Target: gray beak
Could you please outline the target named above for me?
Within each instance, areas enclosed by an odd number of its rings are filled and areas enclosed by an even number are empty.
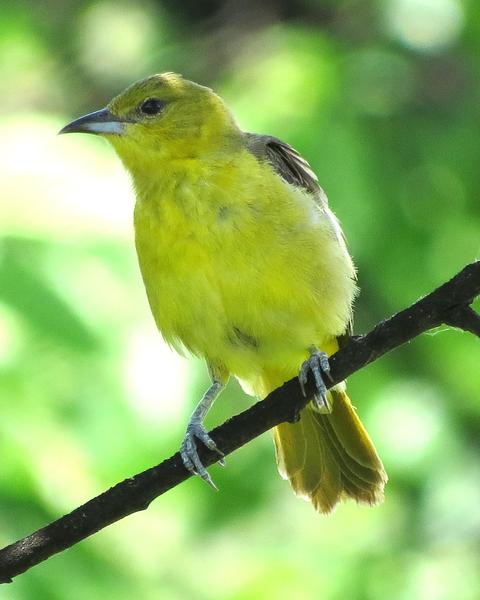
[[[59,131],[60,134],[79,132],[104,135],[109,134],[120,135],[124,132],[126,121],[122,120],[118,117],[112,114],[107,108],[90,113],[75,120],[68,124]]]

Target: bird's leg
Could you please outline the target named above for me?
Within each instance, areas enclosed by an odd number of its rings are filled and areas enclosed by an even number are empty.
[[[180,451],[183,462],[186,468],[191,472],[198,475],[212,487],[217,490],[217,488],[206,469],[199,458],[196,445],[196,438],[204,444],[211,450],[215,451],[222,457],[219,462],[223,466],[224,464],[223,453],[219,450],[214,441],[208,434],[203,424],[203,420],[214,401],[224,387],[225,384],[217,380],[213,380],[212,384],[208,389],[195,409],[189,421],[184,439],[182,443]]]
[[[327,388],[324,382],[324,375],[330,378],[330,368],[327,354],[313,346],[309,348],[310,356],[302,365],[298,376],[303,395],[306,396],[305,386],[308,379],[309,371],[313,374],[316,387],[313,400],[317,410],[322,413],[331,413],[331,408],[327,394]]]

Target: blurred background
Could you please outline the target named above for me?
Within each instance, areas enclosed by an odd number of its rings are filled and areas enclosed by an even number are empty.
[[[60,127],[77,116],[98,109],[130,82],[152,73],[173,70],[213,88],[225,98],[244,130],[273,134],[288,141],[311,162],[342,223],[358,268],[361,293],[356,305],[356,332],[362,332],[436,287],[480,255],[480,141],[480,6],[472,0],[299,0],[86,2],[70,0],[11,1],[0,4],[0,443],[0,542],[3,546],[58,517],[122,479],[161,461],[178,449],[189,414],[209,382],[202,362],[178,357],[163,344],[150,315],[134,253],[131,218],[133,199],[129,180],[106,141],[92,136],[55,136]],[[477,600],[480,596],[480,345],[475,337],[445,328],[410,343],[350,378],[350,394],[379,449],[390,477],[384,505],[374,509],[344,503],[329,517],[318,516],[309,505],[295,498],[276,472],[273,447],[268,433],[227,459],[227,469],[210,469],[221,491],[215,494],[199,480],[189,480],[154,502],[148,511],[130,517],[31,570],[0,591],[0,598],[47,600],[113,598],[229,600],[296,599]],[[233,381],[208,417],[211,427],[253,403]]]

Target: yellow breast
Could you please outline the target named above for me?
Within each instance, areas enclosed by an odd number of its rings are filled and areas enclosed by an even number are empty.
[[[336,222],[330,212],[319,207],[309,195],[283,182],[269,166],[260,164],[249,152],[243,150],[227,162],[177,161],[164,167],[157,180],[146,189],[139,191],[135,213],[136,244],[142,273],[152,311],[160,331],[168,342],[178,348],[182,345],[192,352],[207,359],[209,363],[254,384],[264,371],[278,371],[283,378],[295,373],[311,345],[324,346],[344,331],[349,318],[355,289],[353,265],[344,245],[335,230]]]

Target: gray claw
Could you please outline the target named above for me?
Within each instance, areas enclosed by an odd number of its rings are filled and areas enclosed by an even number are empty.
[[[222,456],[218,462],[224,466],[225,462],[223,457],[223,453],[219,450],[214,441],[208,434],[201,423],[190,423],[187,429],[187,432],[181,446],[180,453],[185,467],[192,473],[198,475],[209,485],[216,490],[218,489],[200,459],[198,455],[197,447],[195,439],[196,438],[206,445],[209,449],[215,451]]]
[[[324,374],[331,380],[329,381],[333,381],[333,377],[332,379],[330,372],[330,367],[328,355],[325,353],[318,350],[314,352],[314,355],[318,357],[320,364],[321,369]]]
[[[303,395],[306,396],[305,386],[307,382],[309,373],[313,374],[317,391],[314,395],[313,400],[317,409],[323,413],[328,413],[332,411],[328,401],[327,394],[327,389],[323,378],[322,373],[331,379],[330,374],[330,368],[327,354],[316,349],[312,349],[310,357],[302,365],[298,377]]]

